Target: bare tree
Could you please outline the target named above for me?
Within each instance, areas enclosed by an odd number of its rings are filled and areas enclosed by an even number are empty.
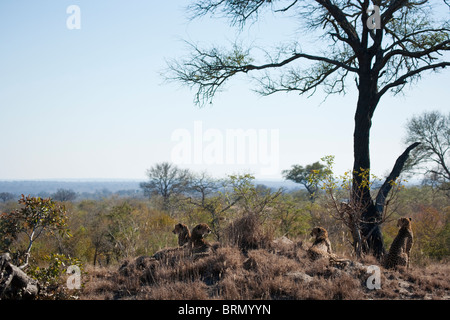
[[[6,202],[10,200],[14,199],[14,195],[12,193],[6,192],[1,192],[0,195],[0,199],[4,202]]]
[[[373,116],[382,97],[389,92],[396,94],[401,93],[407,83],[415,83],[426,71],[434,72],[450,66],[441,53],[450,50],[450,25],[447,14],[447,20],[432,19],[437,8],[427,1],[389,0],[366,0],[352,1],[340,0],[272,1],[260,0],[244,1],[222,0],[196,0],[189,8],[192,18],[213,15],[228,18],[231,25],[241,30],[250,22],[258,21],[264,12],[270,12],[277,16],[288,16],[301,21],[303,29],[298,41],[280,45],[274,51],[265,55],[265,61],[259,62],[252,47],[235,44],[229,51],[215,47],[207,49],[191,44],[192,52],[190,57],[170,62],[168,79],[183,83],[196,89],[195,101],[199,106],[211,102],[216,93],[222,89],[229,79],[238,74],[251,74],[258,84],[256,91],[263,95],[269,95],[279,92],[293,92],[311,95],[321,86],[327,95],[339,93],[345,94],[349,85],[355,82],[358,93],[355,112],[353,177],[355,186],[361,186],[360,173],[370,169],[370,132]],[[370,234],[369,247],[379,258],[383,253],[384,247],[379,224],[383,207],[383,195],[390,189],[387,185],[376,199],[372,198],[369,188],[355,189],[352,195],[356,202],[363,202],[366,209],[363,215],[363,228],[365,235]],[[304,52],[300,44],[308,36],[318,45],[309,52]],[[389,178],[392,178],[403,169],[405,157],[400,156]],[[403,155],[407,158],[409,153],[417,144],[412,144]]]
[[[206,201],[209,195],[216,193],[220,189],[221,185],[220,181],[214,179],[205,172],[196,175],[192,175],[190,180],[188,189],[191,194],[200,201],[198,202],[203,208],[206,204]]]
[[[76,192],[72,190],[64,189],[61,188],[57,190],[51,197],[55,200],[63,202],[67,201],[71,201],[75,200],[77,196]]]
[[[145,195],[150,197],[156,194],[161,196],[163,200],[163,210],[169,210],[169,199],[176,194],[186,191],[189,183],[190,175],[188,170],[178,168],[178,167],[168,162],[164,162],[155,165],[151,168],[147,170],[147,175],[150,181],[140,183],[140,186],[143,190]]]
[[[429,111],[417,116],[412,117],[408,122],[406,126],[406,134],[405,143],[408,144],[415,140],[421,143],[412,153],[410,160],[409,166],[411,170],[418,169],[421,173],[425,174],[426,180],[431,181],[438,185],[439,189],[450,190],[450,112],[446,115],[437,111]]]
[[[221,241],[222,223],[225,219],[224,215],[240,200],[239,196],[230,195],[226,196],[219,190],[224,187],[224,182],[211,177],[206,173],[204,172],[200,174],[192,176],[189,186],[189,195],[188,199],[189,203],[207,212],[209,216],[209,225],[217,241]]]

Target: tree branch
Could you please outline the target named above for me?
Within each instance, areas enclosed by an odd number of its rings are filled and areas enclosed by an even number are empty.
[[[191,19],[207,15],[208,13],[213,14],[220,12],[224,16],[229,18],[232,26],[237,25],[242,28],[250,17],[258,14],[258,10],[265,5],[270,5],[270,1],[264,0],[240,1],[214,0],[200,0],[195,3],[188,6],[188,9],[191,13]]]
[[[400,174],[409,156],[409,153],[421,143],[415,142],[407,148],[397,160],[391,172],[384,182],[377,195],[375,203],[376,211],[381,215],[385,206],[386,198],[388,194],[392,188],[393,184]]]
[[[281,61],[259,65],[251,64],[252,59],[249,56],[249,50],[245,50],[235,45],[231,52],[221,52],[218,48],[213,48],[208,51],[201,50],[193,44],[187,43],[194,49],[194,53],[190,60],[179,62],[169,63],[169,69],[174,76],[169,76],[165,78],[170,81],[180,81],[192,87],[198,86],[195,101],[196,104],[203,105],[211,100],[217,92],[229,78],[239,73],[247,73],[251,71],[258,71],[283,67],[296,60],[300,59],[304,59],[321,62],[327,65],[334,66],[334,68],[329,68],[315,81],[319,84],[330,74],[341,68],[353,72],[358,72],[357,68],[350,66],[356,57],[353,56],[344,61],[320,56],[294,52],[291,56]]]
[[[388,90],[397,86],[403,85],[406,84],[408,78],[412,77],[424,71],[432,69],[434,70],[438,68],[445,68],[449,66],[450,66],[450,62],[440,62],[442,63],[435,64],[431,64],[411,71],[398,78],[394,81],[386,85],[381,89],[377,95],[378,99],[385,94]]]
[[[249,65],[242,67],[248,70],[243,71],[246,72],[253,70],[260,70],[277,67],[281,67],[291,62],[300,58],[304,58],[309,60],[325,62],[347,70],[353,72],[357,73],[358,69],[350,66],[345,63],[351,61],[355,58],[353,57],[345,62],[338,61],[333,59],[330,59],[325,57],[306,54],[300,53],[296,53],[291,57],[279,63],[271,63],[259,66]]]
[[[348,44],[351,46],[355,53],[359,53],[361,49],[361,45],[359,37],[354,27],[350,24],[345,15],[343,11],[335,5],[329,0],[316,0],[316,2],[326,9],[337,22],[339,25],[347,35],[348,39]]]
[[[408,4],[409,0],[392,0],[389,5],[388,7],[382,15],[381,13],[381,22],[382,26],[385,26],[391,19],[396,11],[400,10],[403,7]]]
[[[377,65],[377,70],[380,70],[387,64],[388,60],[397,55],[401,55],[403,57],[413,58],[418,59],[425,56],[429,56],[432,53],[438,52],[440,50],[450,51],[450,40],[447,40],[429,48],[424,50],[418,51],[414,51],[412,52],[405,49],[404,50],[396,49],[398,50],[393,50],[387,53],[383,58],[379,65]],[[408,41],[406,39],[400,42]]]
[[[282,9],[275,10],[275,12],[285,12],[295,5],[298,1],[299,0],[296,0],[288,6]]]
[[[444,32],[450,32],[450,28],[440,28],[436,29],[434,28],[418,30],[405,35],[400,39],[395,33],[395,32],[385,27],[386,33],[390,34],[393,38],[398,39],[383,51],[387,52],[392,49],[396,46],[398,45],[398,46],[402,47],[402,49],[406,50],[405,46],[402,44],[406,42],[411,42],[417,45],[416,41],[411,40],[412,37],[431,32],[431,33]]]

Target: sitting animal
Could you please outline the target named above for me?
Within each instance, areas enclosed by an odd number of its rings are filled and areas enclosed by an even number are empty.
[[[189,255],[189,244],[191,239],[191,235],[188,228],[185,224],[177,223],[171,232],[178,235],[178,243],[179,247],[169,248],[165,248],[158,251],[150,258],[157,260],[166,260],[171,259],[171,260],[183,257]]]
[[[311,247],[307,251],[307,255],[312,261],[322,258],[326,257],[330,257],[332,254],[331,244],[328,237],[328,233],[326,229],[322,227],[316,227],[312,229],[312,230],[310,235],[315,237],[315,240]]]
[[[328,237],[328,233],[326,229],[322,227],[314,227],[311,232],[311,236],[315,236],[315,240],[313,244],[307,251],[307,255],[310,260],[314,261],[323,258],[328,258],[330,264],[337,267],[342,268],[352,263],[352,261],[347,259],[340,258],[332,252],[331,243]]]
[[[405,266],[409,269],[410,252],[412,247],[413,241],[413,234],[411,226],[411,218],[405,218],[403,217],[397,220],[397,226],[400,228],[396,237],[392,243],[389,252],[385,258],[384,263],[384,268],[395,268],[398,266]]]
[[[190,242],[191,234],[188,228],[185,224],[179,223],[177,224],[176,224],[173,231],[172,232],[177,235],[178,235],[178,244],[180,247]]]
[[[204,238],[211,233],[211,230],[207,224],[201,223],[192,229],[191,233],[191,237],[189,245],[191,252],[195,259],[200,257],[207,256],[211,253],[211,251],[217,249],[209,244]]]
[[[178,223],[172,232],[178,235],[178,247],[174,247],[164,248],[159,250],[151,256],[142,256],[137,258],[133,261],[125,261],[119,269],[120,273],[127,275],[131,272],[133,272],[133,268],[140,270],[151,268],[160,263],[173,265],[178,261],[188,258],[193,258],[194,260],[209,255],[211,251],[217,248],[206,242],[204,238],[212,232],[208,225],[203,223],[196,226],[192,231],[192,237],[186,225]]]
[[[201,223],[192,229],[190,241],[190,246],[192,249],[204,247],[209,245],[204,238],[211,233],[211,230],[207,224],[203,223]]]

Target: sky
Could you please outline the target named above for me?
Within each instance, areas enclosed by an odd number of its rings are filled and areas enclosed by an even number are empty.
[[[335,172],[341,174],[353,166],[353,119],[357,97],[353,89],[344,96],[331,96],[323,103],[324,95],[320,90],[310,98],[292,93],[262,97],[252,91],[253,85],[244,77],[230,81],[210,106],[199,108],[193,103],[195,91],[176,83],[168,83],[163,76],[167,69],[167,61],[189,55],[185,40],[207,46],[216,45],[227,47],[237,38],[269,50],[278,44],[302,36],[298,32],[298,21],[271,14],[239,33],[226,20],[208,17],[189,21],[186,9],[189,0],[156,1],[140,0],[38,0],[1,0],[0,5],[0,180],[129,179],[146,180],[146,170],[158,163],[166,161],[197,172],[205,171],[215,177],[248,172],[263,180],[281,179],[281,172],[295,164],[308,165],[328,155],[335,155]],[[437,74],[425,74],[417,85],[405,88],[404,94],[394,97],[387,95],[383,97],[374,115],[370,144],[372,173],[381,177],[388,172],[404,149],[405,125],[408,119],[427,110],[449,111],[448,86],[450,76],[449,69]],[[66,10],[72,5],[79,7],[79,20],[72,20],[74,12]]]

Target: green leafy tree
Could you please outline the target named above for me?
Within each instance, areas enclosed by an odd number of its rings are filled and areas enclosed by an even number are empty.
[[[25,235],[28,240],[28,245],[24,252],[19,258],[23,259],[23,264],[19,267],[22,269],[28,266],[29,259],[31,254],[31,250],[33,245],[38,238],[45,233],[53,233],[57,232],[63,236],[70,236],[69,230],[67,226],[67,213],[65,207],[52,200],[51,198],[43,199],[39,197],[23,196],[18,202],[22,207],[9,213],[2,213],[0,221],[0,231],[4,244],[9,250],[12,243],[21,235]]]
[[[49,299],[60,300],[75,299],[79,298],[74,293],[69,291],[67,287],[67,283],[63,281],[70,266],[77,266],[82,274],[84,271],[84,267],[79,259],[59,254],[53,253],[44,257],[44,262],[45,260],[49,266],[43,267],[36,266],[30,269],[29,274],[35,279],[39,281],[40,287],[40,299]]]
[[[255,176],[249,174],[238,175],[230,175],[226,184],[232,189],[232,193],[235,198],[239,198],[239,202],[240,206],[243,210],[244,214],[252,214],[266,218],[267,214],[266,209],[272,205],[274,205],[282,193],[282,188],[274,191],[269,188],[262,188],[254,184]]]
[[[420,255],[424,255],[439,260],[447,258],[450,254],[450,233],[449,210],[442,212],[430,206],[419,205],[415,208],[416,212],[413,218],[413,230],[416,238],[415,245],[417,248],[415,254],[420,259]]]
[[[286,180],[290,180],[296,183],[301,184],[305,187],[308,192],[310,196],[310,200],[314,203],[315,194],[318,190],[318,185],[313,181],[315,180],[310,179],[312,174],[319,175],[326,175],[325,167],[327,167],[319,162],[315,162],[315,163],[308,165],[304,167],[300,165],[293,165],[290,170],[283,170],[282,173]]]
[[[245,1],[223,0],[196,0],[188,7],[193,19],[209,15],[227,18],[231,25],[241,31],[249,24],[263,18],[265,12],[281,18],[289,17],[301,22],[298,37],[288,43],[277,44],[273,50],[262,56],[255,54],[255,47],[234,44],[229,50],[214,46],[204,49],[193,43],[191,56],[170,62],[167,79],[183,83],[196,90],[195,103],[201,106],[211,102],[217,93],[236,75],[252,75],[258,86],[255,90],[265,96],[281,92],[293,92],[302,95],[313,95],[321,86],[327,95],[344,94],[350,85],[356,85],[358,96],[355,105],[353,145],[353,171],[354,189],[351,196],[358,202],[365,202],[365,208],[362,230],[365,236],[370,235],[369,249],[379,257],[383,254],[384,248],[379,225],[387,194],[390,190],[389,183],[399,175],[409,154],[418,144],[414,143],[398,158],[382,190],[373,199],[368,185],[361,190],[362,180],[360,173],[370,170],[370,134],[373,117],[382,97],[389,93],[397,94],[403,91],[406,84],[417,82],[426,72],[434,72],[450,66],[443,53],[450,50],[450,23],[447,15],[440,14],[441,6],[432,6],[431,1],[415,1],[399,0],[391,1],[373,0],[349,1],[343,0],[273,1],[259,0]],[[306,52],[302,43],[313,41],[316,45]],[[379,13],[374,9],[373,4],[379,8]],[[441,2],[444,10],[449,9]]]
[[[110,206],[106,199],[100,200],[87,200],[81,201],[78,205],[78,209],[83,217],[83,229],[85,228],[88,237],[93,250],[92,256],[91,256],[94,267],[98,263],[100,257],[105,256],[108,263],[112,250],[112,246],[107,237],[110,220],[108,216],[108,207]]]
[[[135,216],[133,207],[126,201],[113,207],[108,215],[109,223],[107,233],[107,237],[112,245],[115,255],[117,259],[134,256],[139,238],[140,226],[138,221]]]
[[[294,198],[292,194],[283,194],[274,206],[274,217],[276,221],[278,221],[281,234],[294,237],[301,235],[306,235],[311,232],[312,224],[312,217],[310,213],[311,206],[316,206],[308,201],[300,201]]]

